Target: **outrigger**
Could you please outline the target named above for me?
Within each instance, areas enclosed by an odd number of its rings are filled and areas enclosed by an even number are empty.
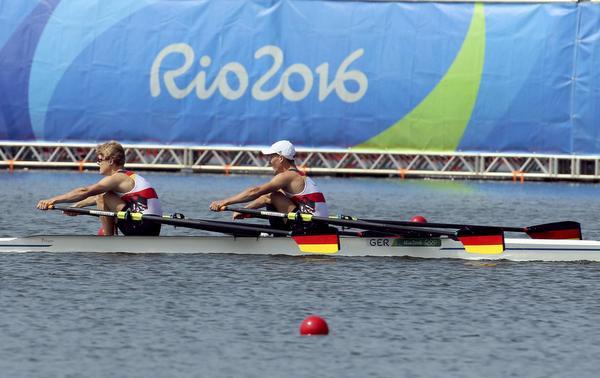
[[[113,212],[79,208],[56,206],[52,209],[94,216],[106,216],[135,221],[153,222],[220,233],[219,235],[140,237],[131,236],[125,237],[58,235],[43,235],[15,238],[0,238],[0,252],[43,252],[62,253],[66,252],[105,253],[224,253],[262,255],[293,255],[370,256],[433,258],[452,258],[472,260],[555,261],[600,261],[600,241],[581,240],[580,224],[572,221],[558,222],[526,227],[510,227],[439,223],[420,223],[375,219],[362,219],[346,216],[318,217],[307,214],[273,212],[231,207],[223,209],[243,213],[249,217],[266,218],[284,218],[299,226],[290,231],[278,229],[263,224],[197,219],[188,219],[182,216],[160,216],[126,212]],[[505,238],[505,232],[524,234],[530,237]]]

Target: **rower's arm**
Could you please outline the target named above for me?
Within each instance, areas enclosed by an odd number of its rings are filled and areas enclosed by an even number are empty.
[[[121,180],[113,175],[102,179],[97,183],[86,187],[82,187],[71,190],[71,191],[39,202],[37,207],[41,209],[46,209],[51,205],[59,203],[69,203],[82,201],[87,199],[90,197],[116,189]]]
[[[215,211],[218,211],[220,207],[239,203],[243,203],[256,200],[262,196],[279,190],[283,188],[289,179],[284,175],[277,175],[269,182],[261,185],[249,188],[235,195],[220,201],[216,201],[211,204],[210,208]],[[255,206],[259,206],[259,202],[251,202]]]
[[[96,196],[91,196],[78,202],[73,205],[75,207],[84,207],[91,206],[96,204]]]
[[[255,200],[263,195],[279,190],[280,188],[279,186],[275,185],[271,182],[264,184],[259,186],[251,187],[243,191],[238,194],[223,200],[227,203],[224,205],[229,205],[239,203],[243,203]]]
[[[244,206],[245,208],[252,209],[258,209],[264,207],[266,204],[267,206],[267,201],[266,196],[263,195],[256,199],[250,202]]]

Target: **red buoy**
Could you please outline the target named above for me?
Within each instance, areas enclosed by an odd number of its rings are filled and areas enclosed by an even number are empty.
[[[100,236],[104,236],[105,234],[104,235],[104,230],[102,226],[101,226],[98,231],[97,235]]]
[[[417,216],[413,216],[410,221],[412,222],[419,223],[427,223],[427,222],[426,218],[420,215],[415,215]]]
[[[310,315],[303,320],[300,326],[300,334],[304,336],[317,335],[328,335],[329,331],[328,325],[324,319],[318,316],[314,315]]]

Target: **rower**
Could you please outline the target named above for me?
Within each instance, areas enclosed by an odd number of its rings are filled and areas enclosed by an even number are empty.
[[[268,182],[261,185],[250,187],[237,194],[222,200],[213,201],[208,208],[213,211],[220,211],[226,206],[238,203],[247,203],[246,208],[253,209],[264,207],[268,209],[284,213],[297,212],[311,214],[322,217],[328,217],[328,208],[323,194],[312,179],[308,177],[296,167],[294,159],[296,153],[294,145],[285,139],[274,143],[271,147],[261,151],[267,158],[275,173],[274,177]],[[289,229],[285,222],[277,222],[270,220],[273,226]],[[244,218],[243,214],[234,211],[233,218],[237,219]]]
[[[122,211],[137,212],[150,215],[162,215],[161,205],[156,192],[149,182],[141,176],[133,172],[124,169],[125,161],[125,151],[121,144],[111,141],[100,145],[96,147],[97,162],[99,169],[99,173],[105,176],[96,183],[86,187],[77,188],[63,194],[48,199],[40,200],[37,205],[37,209],[46,210],[58,203],[74,203],[72,207],[83,207],[95,205],[101,210],[108,211]],[[101,220],[103,235],[110,236],[115,235],[117,227],[124,235],[159,236],[161,227],[160,223],[123,220],[118,220],[115,226],[115,218],[102,216]],[[78,213],[65,212],[65,214],[73,216]]]

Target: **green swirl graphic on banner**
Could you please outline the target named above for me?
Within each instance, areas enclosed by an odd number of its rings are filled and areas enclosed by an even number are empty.
[[[369,140],[354,147],[353,149],[379,149],[445,151],[455,151],[463,135],[465,129],[470,119],[477,97],[481,80],[485,55],[485,17],[483,4],[475,4],[470,26],[461,48],[446,74],[429,94],[408,114],[389,128]]]

